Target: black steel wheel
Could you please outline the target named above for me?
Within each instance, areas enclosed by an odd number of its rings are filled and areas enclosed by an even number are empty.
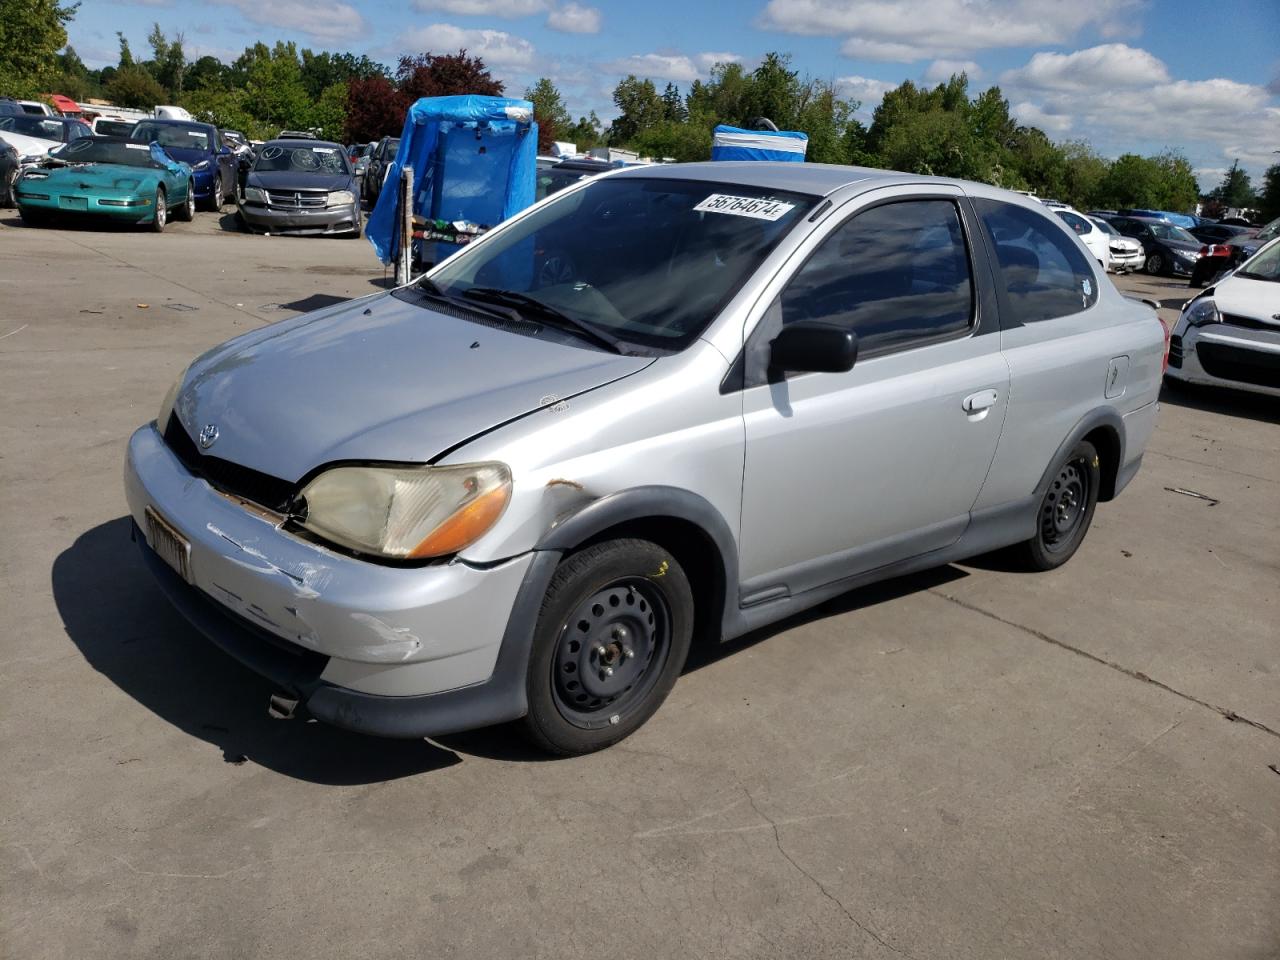
[[[645,722],[665,699],[684,665],[692,637],[693,599],[688,580],[674,557],[656,543],[628,539],[597,543],[566,558],[553,576],[535,632],[526,685],[529,709],[522,726],[533,743],[551,752],[566,755],[589,753],[621,740]]]
[[[1057,467],[1039,504],[1036,535],[1018,547],[1027,566],[1034,570],[1050,570],[1062,565],[1076,552],[1088,531],[1095,509],[1100,486],[1101,464],[1095,447],[1087,441],[1080,441]]]

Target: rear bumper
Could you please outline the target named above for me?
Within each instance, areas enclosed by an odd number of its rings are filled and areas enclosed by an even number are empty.
[[[360,222],[358,203],[313,210],[285,210],[241,202],[238,206],[239,214],[250,227],[272,233],[290,233],[322,235],[351,233],[358,229]]]

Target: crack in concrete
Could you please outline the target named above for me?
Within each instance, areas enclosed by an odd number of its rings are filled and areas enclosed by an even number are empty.
[[[910,960],[916,960],[911,955],[884,940],[876,931],[856,918],[840,899],[831,893],[822,881],[801,866],[782,846],[778,824],[760,809],[750,791],[742,787],[747,800],[754,812],[764,820],[772,829],[776,847],[781,856],[798,872],[813,884],[825,898],[837,907],[852,924],[880,945],[893,952]]]
[[[1170,459],[1219,471],[1241,477],[1269,483],[1280,483],[1277,479],[1249,473],[1194,459],[1176,455],[1148,447],[1145,452],[1155,454]]]
[[[1006,618],[986,609],[935,588],[928,588],[928,592],[968,610],[1028,634],[1042,641],[1109,668],[1131,678],[1166,691],[1180,698],[1215,712],[1227,720],[1249,726],[1280,739],[1280,731],[1264,723],[1244,716],[1229,708],[1223,707],[1177,689],[1140,671],[1106,659],[1074,645],[1056,638],[1036,629]]]

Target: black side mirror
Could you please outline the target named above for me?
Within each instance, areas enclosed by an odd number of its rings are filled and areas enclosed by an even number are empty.
[[[851,369],[857,359],[857,335],[850,330],[833,324],[814,321],[804,321],[785,326],[771,344],[770,365],[777,370],[796,372],[845,372]]]

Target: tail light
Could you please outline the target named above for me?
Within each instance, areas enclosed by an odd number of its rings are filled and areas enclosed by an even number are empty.
[[[1212,244],[1214,245],[1206,245],[1202,246],[1199,252],[1201,257],[1230,257],[1232,252],[1230,247],[1226,245]]]
[[[1163,347],[1162,370],[1162,375],[1167,371],[1169,364],[1169,357],[1171,341],[1171,328],[1165,320],[1157,315],[1163,331],[1163,338],[1164,342]]]

